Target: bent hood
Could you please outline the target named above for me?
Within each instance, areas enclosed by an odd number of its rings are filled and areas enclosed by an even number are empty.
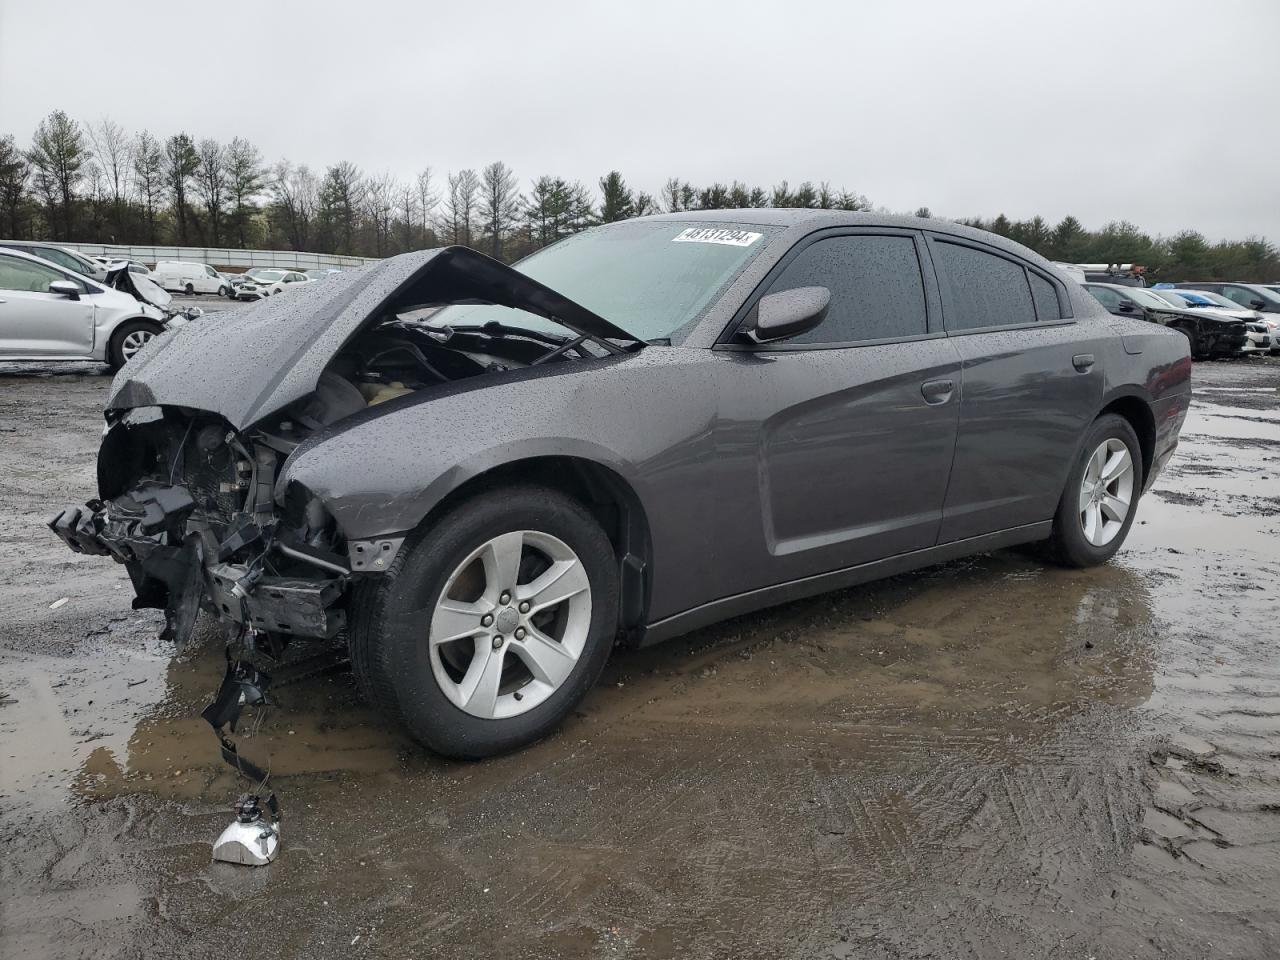
[[[157,405],[186,407],[217,413],[239,431],[313,392],[323,369],[356,333],[388,316],[417,307],[463,303],[487,303],[516,308],[550,319],[581,335],[638,343],[634,337],[598,315],[512,268],[467,248],[454,246],[399,255],[362,269],[332,276],[323,283],[302,284],[290,297],[272,297],[244,310],[207,313],[200,323],[187,325],[161,349],[145,350],[123,367],[115,380],[105,408],[115,410]]]
[[[107,267],[105,284],[132,296],[140,302],[150,304],[164,311],[168,309],[173,297],[146,276],[133,274],[129,269],[128,263],[123,261],[115,261]]]

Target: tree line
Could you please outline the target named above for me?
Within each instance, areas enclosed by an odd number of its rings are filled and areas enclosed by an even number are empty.
[[[319,169],[283,158],[269,164],[256,145],[239,136],[225,143],[180,132],[161,139],[146,130],[133,134],[109,119],[86,125],[56,110],[41,121],[24,148],[12,133],[0,136],[0,237],[101,243],[283,249],[377,257],[444,244],[466,244],[509,262],[586,227],[659,212],[750,207],[793,207],[862,210],[876,209],[863,194],[806,181],[793,188],[786,180],[768,189],[736,181],[697,186],[676,176],[655,195],[631,187],[618,170],[608,172],[593,187],[560,176],[542,175],[524,185],[502,161],[439,176],[428,166],[411,179],[368,173],[347,160]],[[1015,222],[1001,214],[993,219],[967,218],[957,220],[1013,239],[1056,261],[1146,264],[1154,277],[1275,281],[1280,278],[1280,250],[1261,237],[1211,243],[1201,233],[1188,229],[1170,237],[1154,236],[1123,220],[1092,231],[1070,215],[1053,225],[1040,216]],[[931,217],[926,206],[913,213]]]

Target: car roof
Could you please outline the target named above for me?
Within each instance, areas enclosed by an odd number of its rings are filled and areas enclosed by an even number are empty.
[[[947,220],[874,212],[805,208],[731,208],[658,214],[628,222],[730,222],[768,226],[814,230],[835,227],[887,227],[900,229],[925,230],[948,234],[1009,252],[1026,260],[1048,267],[1053,267],[1050,261],[1026,247],[1004,237]]]

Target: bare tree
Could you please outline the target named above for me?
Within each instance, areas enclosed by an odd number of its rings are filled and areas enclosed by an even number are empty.
[[[387,252],[387,244],[391,234],[392,222],[396,207],[396,195],[398,188],[393,178],[388,171],[379,176],[366,178],[362,198],[362,212],[373,233],[375,255],[379,257],[385,256]]]
[[[279,219],[283,221],[284,234],[294,250],[306,250],[310,239],[310,228],[318,206],[318,184],[316,176],[305,164],[294,166],[287,160],[281,160],[273,167],[270,191]]]
[[[95,126],[88,126],[88,133],[93,146],[96,159],[103,172],[110,197],[113,237],[127,229],[128,205],[131,193],[133,168],[133,141],[124,128],[110,119],[103,119]]]
[[[480,181],[473,169],[465,169],[455,174],[449,174],[447,180],[448,188],[442,220],[448,243],[471,246],[480,189]]]
[[[220,246],[222,241],[221,229],[222,223],[222,214],[228,199],[228,183],[225,148],[211,137],[200,140],[198,148],[198,162],[195,172],[196,190],[205,207],[209,221],[209,238],[212,246]]]
[[[136,138],[131,151],[135,186],[142,209],[146,230],[147,243],[156,243],[156,220],[164,190],[164,179],[165,159],[160,143],[145,129]]]
[[[419,212],[421,217],[422,242],[424,246],[433,246],[434,234],[431,225],[433,218],[433,212],[439,200],[439,195],[433,184],[433,174],[430,167],[424,167],[422,171],[418,174],[415,182]]]
[[[515,174],[502,162],[498,161],[487,165],[482,172],[482,183],[480,207],[484,235],[491,255],[496,259],[502,259],[504,241],[520,214],[522,203]]]
[[[417,218],[419,207],[419,200],[416,184],[408,183],[397,183],[395,199],[396,211],[401,231],[401,250],[406,251],[415,249],[414,234],[417,224]]]

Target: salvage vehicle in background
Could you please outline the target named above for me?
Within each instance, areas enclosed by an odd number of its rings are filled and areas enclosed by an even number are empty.
[[[0,240],[0,249],[11,249],[37,257],[84,277],[101,282],[106,278],[106,266],[70,249],[56,244],[37,241],[16,241]]]
[[[212,266],[203,263],[182,261],[159,261],[153,272],[155,281],[166,291],[184,293],[189,296],[196,294],[214,294],[228,297],[232,296],[232,285],[219,274]]]
[[[144,278],[133,276],[122,262],[116,280],[124,289],[117,289],[16,250],[0,248],[0,360],[71,360],[104,362],[118,370],[164,329],[181,327],[188,318],[171,314],[161,305],[138,291],[143,283],[155,288]]]
[[[1213,292],[1221,295],[1245,308],[1267,313],[1280,313],[1280,293],[1272,291],[1267,285],[1235,282],[1202,281],[1204,282],[1181,282],[1174,284],[1176,288]]]
[[[253,649],[277,650],[292,637],[346,638],[359,687],[429,747],[455,757],[482,757],[519,747],[551,732],[593,685],[615,643],[648,644],[764,607],[998,547],[1037,542],[1057,561],[1079,567],[1107,562],[1125,540],[1142,495],[1174,451],[1191,396],[1188,339],[1159,325],[1111,315],[1039,255],[1008,240],[950,222],[837,211],[758,209],[663,215],[601,226],[563,240],[510,267],[461,246],[405,254],[186,329],[129,365],[112,385],[98,465],[99,499],[59,514],[50,525],[72,550],[111,556],[126,565],[140,606],[165,609],[167,637],[184,641],[202,608]]]
[[[1244,353],[1250,340],[1245,320],[1218,315],[1189,307],[1178,307],[1149,290],[1112,284],[1086,283],[1084,287],[1111,315],[1144,320],[1179,331],[1188,339],[1191,356],[1198,361]]]
[[[332,276],[342,274],[341,270],[334,268],[315,268],[304,271],[305,277],[309,280],[314,280],[325,279]]]
[[[1112,264],[1077,264],[1078,268],[1083,271],[1086,281],[1133,287],[1146,287],[1146,266],[1129,263],[1114,263]]]
[[[310,282],[306,276],[299,272],[295,271],[267,268],[256,268],[246,272],[244,281],[236,287],[235,295],[238,299],[247,300],[261,299],[282,293]]]
[[[1243,320],[1246,324],[1246,331],[1253,348],[1267,351],[1272,355],[1280,355],[1280,316],[1268,314],[1245,307],[1219,294],[1209,291],[1175,288],[1170,285],[1157,285],[1152,292],[1178,307],[1186,307],[1205,310],[1215,315]],[[1263,343],[1263,334],[1268,342]]]

